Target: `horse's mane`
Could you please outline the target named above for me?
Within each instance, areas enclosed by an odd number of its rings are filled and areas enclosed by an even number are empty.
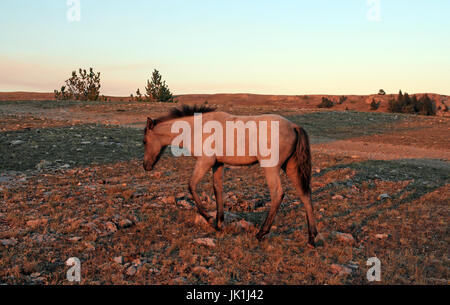
[[[191,106],[187,105],[183,105],[177,108],[173,108],[169,113],[169,114],[162,116],[154,120],[155,125],[172,119],[190,116],[192,116],[196,113],[205,113],[212,112],[216,111],[216,108],[211,106],[206,105],[202,104],[204,105],[195,105]]]

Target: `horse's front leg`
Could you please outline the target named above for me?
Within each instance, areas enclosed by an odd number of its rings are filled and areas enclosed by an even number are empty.
[[[216,229],[219,230],[221,229],[221,226],[224,220],[224,216],[223,195],[223,176],[224,164],[222,163],[216,163],[213,167],[213,185],[216,202],[217,211],[216,218]]]
[[[275,216],[282,201],[284,196],[279,173],[280,169],[277,167],[272,167],[268,168],[264,168],[266,177],[267,183],[269,187],[271,196],[271,200],[270,209],[266,218],[260,230],[256,236],[258,240],[262,240],[265,235],[269,233],[274,220]]]
[[[191,178],[189,184],[189,190],[196,204],[199,213],[210,223],[212,217],[207,212],[202,202],[197,193],[197,186],[206,173],[214,164],[215,160],[208,158],[199,158],[196,164]]]

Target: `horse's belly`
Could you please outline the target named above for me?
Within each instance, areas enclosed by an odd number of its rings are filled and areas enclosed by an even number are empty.
[[[220,156],[222,157],[217,157],[217,161],[225,164],[234,165],[249,165],[257,162],[259,160],[255,157],[251,156]]]

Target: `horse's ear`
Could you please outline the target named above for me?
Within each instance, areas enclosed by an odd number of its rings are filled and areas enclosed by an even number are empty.
[[[154,125],[154,121],[149,117],[147,119],[147,129],[151,130],[152,128],[153,130]]]

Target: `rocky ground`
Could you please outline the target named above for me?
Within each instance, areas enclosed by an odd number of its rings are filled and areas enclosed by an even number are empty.
[[[300,201],[284,175],[283,179],[286,195],[270,234],[260,243],[254,236],[265,215],[270,197],[261,169],[256,166],[245,168],[227,168],[225,174],[226,225],[222,232],[217,232],[198,217],[187,189],[187,183],[194,165],[192,158],[174,158],[167,151],[152,172],[142,170],[142,127],[147,116],[156,117],[166,112],[171,105],[113,101],[109,103],[65,102],[58,104],[54,101],[24,102],[0,102],[0,282],[11,284],[67,284],[65,262],[70,256],[81,259],[82,284],[366,284],[367,260],[371,257],[380,258],[383,284],[449,284],[448,232],[450,180],[450,144],[448,140],[450,121],[442,117],[426,117],[350,111],[328,111],[318,112],[318,108],[286,109],[276,103],[264,105],[218,105],[219,109],[237,113],[281,113],[304,127],[311,135],[313,156],[313,200],[321,234],[317,249],[307,248],[305,212]],[[212,213],[215,207],[210,173],[200,185],[203,200]]]

